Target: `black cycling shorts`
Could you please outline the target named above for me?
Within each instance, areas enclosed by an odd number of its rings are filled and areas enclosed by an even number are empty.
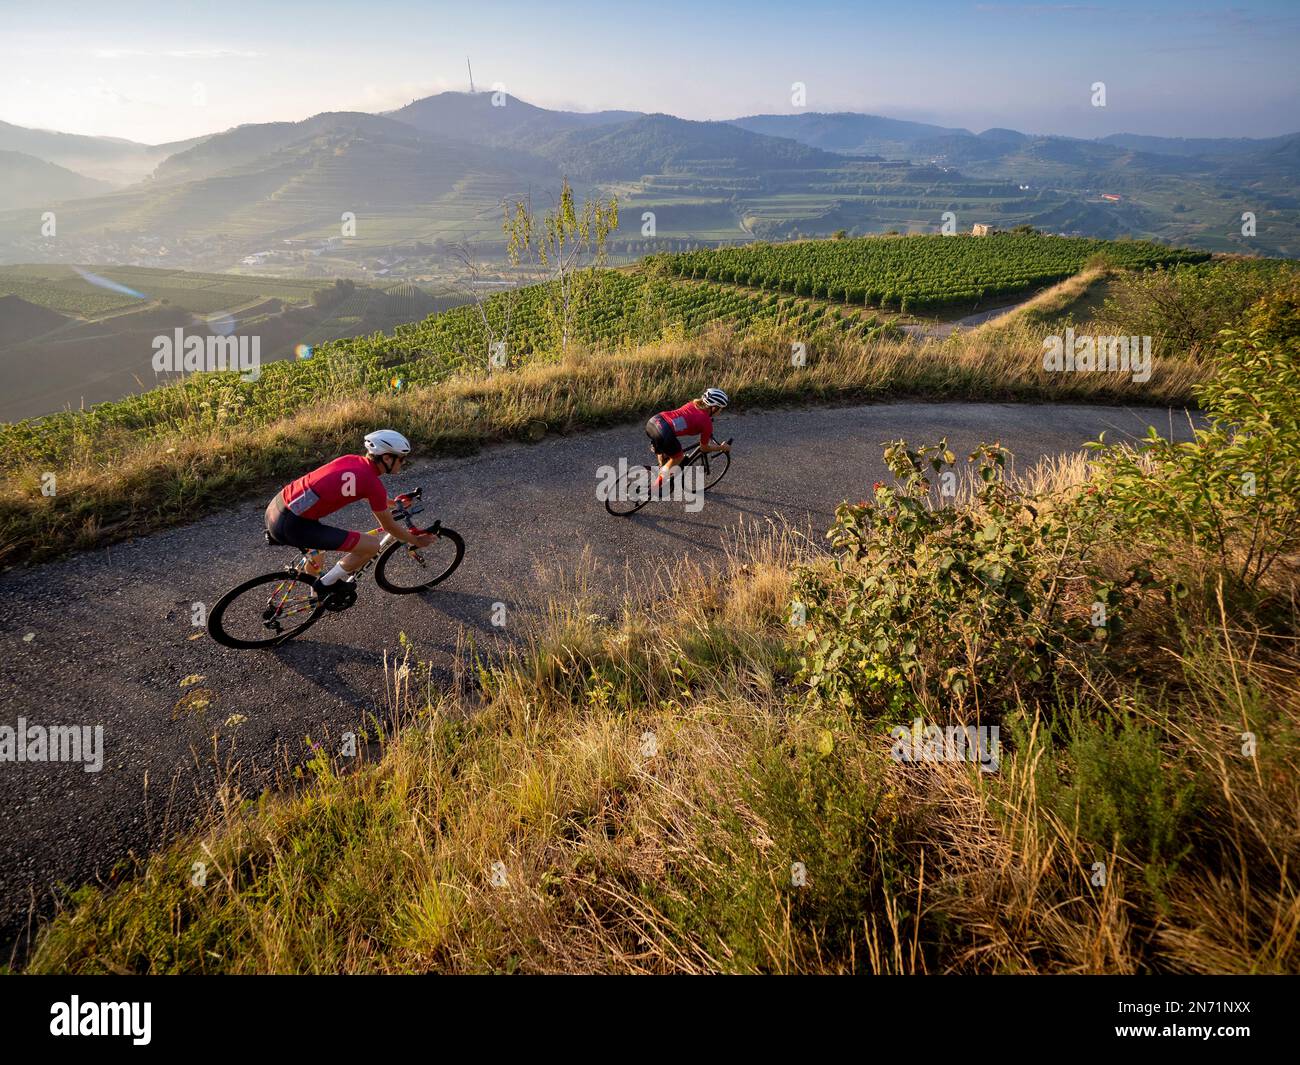
[[[671,458],[682,454],[683,449],[676,435],[668,421],[656,414],[646,423],[645,431],[650,440],[651,447],[656,454]]]
[[[360,537],[358,533],[326,525],[317,520],[303,518],[289,510],[278,492],[267,508],[265,514],[266,529],[273,541],[279,544],[306,549],[311,548],[330,551],[349,551]]]

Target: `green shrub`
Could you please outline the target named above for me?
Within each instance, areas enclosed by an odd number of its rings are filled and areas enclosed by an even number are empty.
[[[1192,442],[1176,444],[1162,438],[1152,426],[1140,449],[1100,440],[1089,445],[1097,468],[1097,493],[1087,499],[1092,517],[1105,520],[1117,533],[1163,556],[1182,550],[1174,544],[1191,544],[1215,558],[1223,571],[1239,583],[1253,589],[1282,557],[1300,549],[1300,339],[1300,284],[1262,299],[1246,317],[1246,332],[1222,331],[1216,376],[1196,392],[1211,420],[1209,428],[1196,430]]]
[[[1065,643],[1102,642],[1119,630],[1130,587],[1146,578],[1139,568],[1119,585],[1105,581],[1078,547],[1078,535],[1068,519],[1013,491],[1004,479],[1007,451],[985,444],[970,456],[979,484],[976,506],[958,508],[932,505],[930,475],[955,486],[954,457],[944,442],[912,452],[901,440],[886,448],[885,459],[899,486],[875,485],[873,499],[839,505],[829,537],[835,552],[832,562],[802,569],[794,590],[803,610],[801,678],[825,704],[872,714],[905,714],[946,704],[959,711],[973,698],[986,708],[995,697],[1045,681]],[[1101,609],[1068,615],[1063,601],[1066,587],[1083,585]]]

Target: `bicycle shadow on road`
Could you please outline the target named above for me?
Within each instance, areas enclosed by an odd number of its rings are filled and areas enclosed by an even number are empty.
[[[342,668],[352,665],[364,666],[367,670],[382,669],[383,652],[355,647],[349,644],[328,642],[308,637],[277,647],[273,653],[277,661],[299,675],[301,679],[349,707],[370,706],[378,701],[379,691],[373,688],[363,691],[357,690],[342,674]]]
[[[403,597],[404,601],[421,608],[431,608],[448,620],[486,634],[496,634],[499,630],[490,624],[495,603],[503,602],[508,609],[514,605],[512,599],[463,591],[446,590],[435,588],[428,591]],[[454,637],[450,644],[456,644]]]
[[[711,550],[720,550],[720,545],[712,545],[701,543],[699,534],[703,529],[719,527],[714,524],[702,522],[699,514],[677,513],[662,511],[656,512],[646,508],[624,518],[634,525],[647,531],[652,531],[666,537],[682,541],[694,548],[701,548]],[[675,531],[665,526],[672,524],[685,527],[693,531],[691,535]]]
[[[351,705],[365,705],[377,701],[380,692],[372,686],[360,691],[344,676],[351,666],[362,665],[367,671],[382,669],[385,652],[400,655],[398,632],[406,632],[422,661],[441,655],[455,657],[461,629],[469,629],[489,635],[498,635],[500,630],[491,625],[492,610],[497,600],[481,593],[433,590],[402,598],[415,606],[433,606],[437,613],[429,618],[430,626],[412,626],[409,619],[395,619],[390,611],[383,622],[391,628],[392,646],[381,649],[366,649],[349,643],[319,639],[317,628],[297,640],[286,643],[272,652],[276,660],[322,691]]]

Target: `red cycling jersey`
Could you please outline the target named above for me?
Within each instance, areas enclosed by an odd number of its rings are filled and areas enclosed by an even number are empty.
[[[659,416],[667,420],[676,435],[700,436],[702,443],[711,439],[713,425],[711,417],[706,410],[696,406],[695,401],[691,400],[675,410],[660,412]]]
[[[281,497],[287,508],[300,517],[311,520],[318,520],[360,499],[366,499],[374,513],[382,513],[389,508],[390,502],[382,482],[366,457],[346,454],[293,481],[282,490]]]

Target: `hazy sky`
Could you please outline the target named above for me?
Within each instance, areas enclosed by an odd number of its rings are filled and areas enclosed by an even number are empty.
[[[477,88],[500,83],[515,96],[546,106],[664,111],[690,118],[725,118],[760,112],[792,112],[791,83],[804,82],[808,111],[855,110],[980,129],[994,126],[1086,136],[1131,132],[1179,136],[1268,136],[1300,130],[1300,0],[1219,4],[1101,0],[1092,3],[898,2],[883,4],[794,0],[612,2],[487,0],[479,3],[319,0],[123,0],[0,1],[0,121],[156,143],[219,130],[239,123],[299,119],[324,110],[386,110],[437,91],[467,88],[466,55],[471,56]],[[1106,85],[1107,107],[1091,106],[1091,85]]]

